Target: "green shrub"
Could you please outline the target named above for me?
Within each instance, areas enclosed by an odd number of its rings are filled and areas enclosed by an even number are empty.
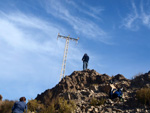
[[[141,102],[141,103],[146,105],[150,105],[150,88],[143,88],[141,89],[136,92],[136,96],[139,102]]]
[[[141,72],[138,73],[132,77],[132,81],[133,80],[141,76],[142,75],[144,74]]]
[[[105,103],[106,99],[102,98],[98,99],[94,98],[92,98],[90,102],[90,105],[94,106],[103,105]]]
[[[3,98],[1,94],[0,96],[0,101],[2,101],[2,97]]]
[[[52,101],[51,104],[45,105],[45,106],[38,101],[36,100],[30,100],[27,105],[28,105],[28,111],[42,113],[71,113],[75,110],[76,106],[74,102],[70,100],[69,101],[64,99],[65,98],[57,98],[57,99]]]
[[[44,109],[41,113],[56,113],[56,112],[53,102],[52,104]]]
[[[11,113],[13,105],[14,105],[14,101],[10,101],[6,100],[4,102],[3,100],[0,106],[0,113]]]
[[[28,111],[35,112],[37,112],[38,110],[38,112],[44,109],[45,109],[43,104],[40,103],[42,102],[35,100],[29,100],[27,104],[28,108]]]
[[[55,104],[59,106],[58,112],[61,113],[71,113],[75,110],[76,106],[74,102],[70,100],[71,101],[68,101],[63,98],[59,98],[58,101],[59,102]]]

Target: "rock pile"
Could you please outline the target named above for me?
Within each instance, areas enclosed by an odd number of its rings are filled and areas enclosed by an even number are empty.
[[[100,74],[98,73],[94,70],[87,70],[83,71],[75,71],[69,76],[67,76],[60,81],[54,88],[46,90],[46,91],[36,97],[37,100],[39,100],[46,105],[48,100],[52,101],[54,99],[58,97],[62,97],[67,100],[73,100],[76,104],[76,113],[116,113],[120,112],[131,113],[139,112],[141,113],[150,112],[150,108],[139,103],[138,102],[136,98],[136,92],[139,88],[144,87],[149,87],[150,85],[150,72],[147,73],[139,76],[132,80],[126,79],[123,75],[119,74],[115,76],[111,77],[109,75],[105,74]],[[109,99],[110,83],[111,80],[115,86],[119,88],[123,87],[124,88],[123,93],[124,91],[124,101],[120,101],[118,98],[114,99],[113,100]]]
[[[131,83],[132,87],[140,88],[145,87],[150,88],[150,70],[148,73],[142,74],[138,76],[137,76],[132,80],[131,81],[132,85]]]

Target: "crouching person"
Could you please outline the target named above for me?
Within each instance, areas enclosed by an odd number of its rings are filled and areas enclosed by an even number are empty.
[[[110,98],[110,99],[114,99],[118,97],[122,102],[123,100],[123,91],[122,93],[123,88],[120,89],[119,87],[118,89],[113,86],[113,88],[112,86],[109,94]]]
[[[25,97],[21,97],[19,102],[15,102],[14,106],[12,108],[12,113],[23,113],[25,109],[26,113],[27,113],[27,109],[26,98]]]

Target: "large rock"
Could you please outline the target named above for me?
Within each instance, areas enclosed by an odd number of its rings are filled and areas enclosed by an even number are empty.
[[[83,71],[75,71],[69,76],[65,76],[54,88],[46,90],[46,91],[41,94],[39,94],[36,98],[36,99],[41,101],[42,103],[46,104],[46,98],[49,98],[49,101],[53,101],[51,100],[54,99],[58,97],[60,93],[71,92],[75,92],[79,90],[81,90],[87,87],[91,86],[91,84],[99,84],[103,83],[108,82],[108,81],[110,78],[108,75],[104,74],[102,75],[98,73],[94,70],[88,70],[90,69]]]

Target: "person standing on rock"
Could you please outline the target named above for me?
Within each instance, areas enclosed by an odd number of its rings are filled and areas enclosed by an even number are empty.
[[[86,70],[88,66],[89,56],[85,53],[82,59],[83,63],[83,70]]]
[[[14,106],[12,108],[12,113],[24,113],[24,110],[26,110],[26,113],[27,113],[27,109],[26,98],[25,97],[21,97],[19,102],[15,102]]]

